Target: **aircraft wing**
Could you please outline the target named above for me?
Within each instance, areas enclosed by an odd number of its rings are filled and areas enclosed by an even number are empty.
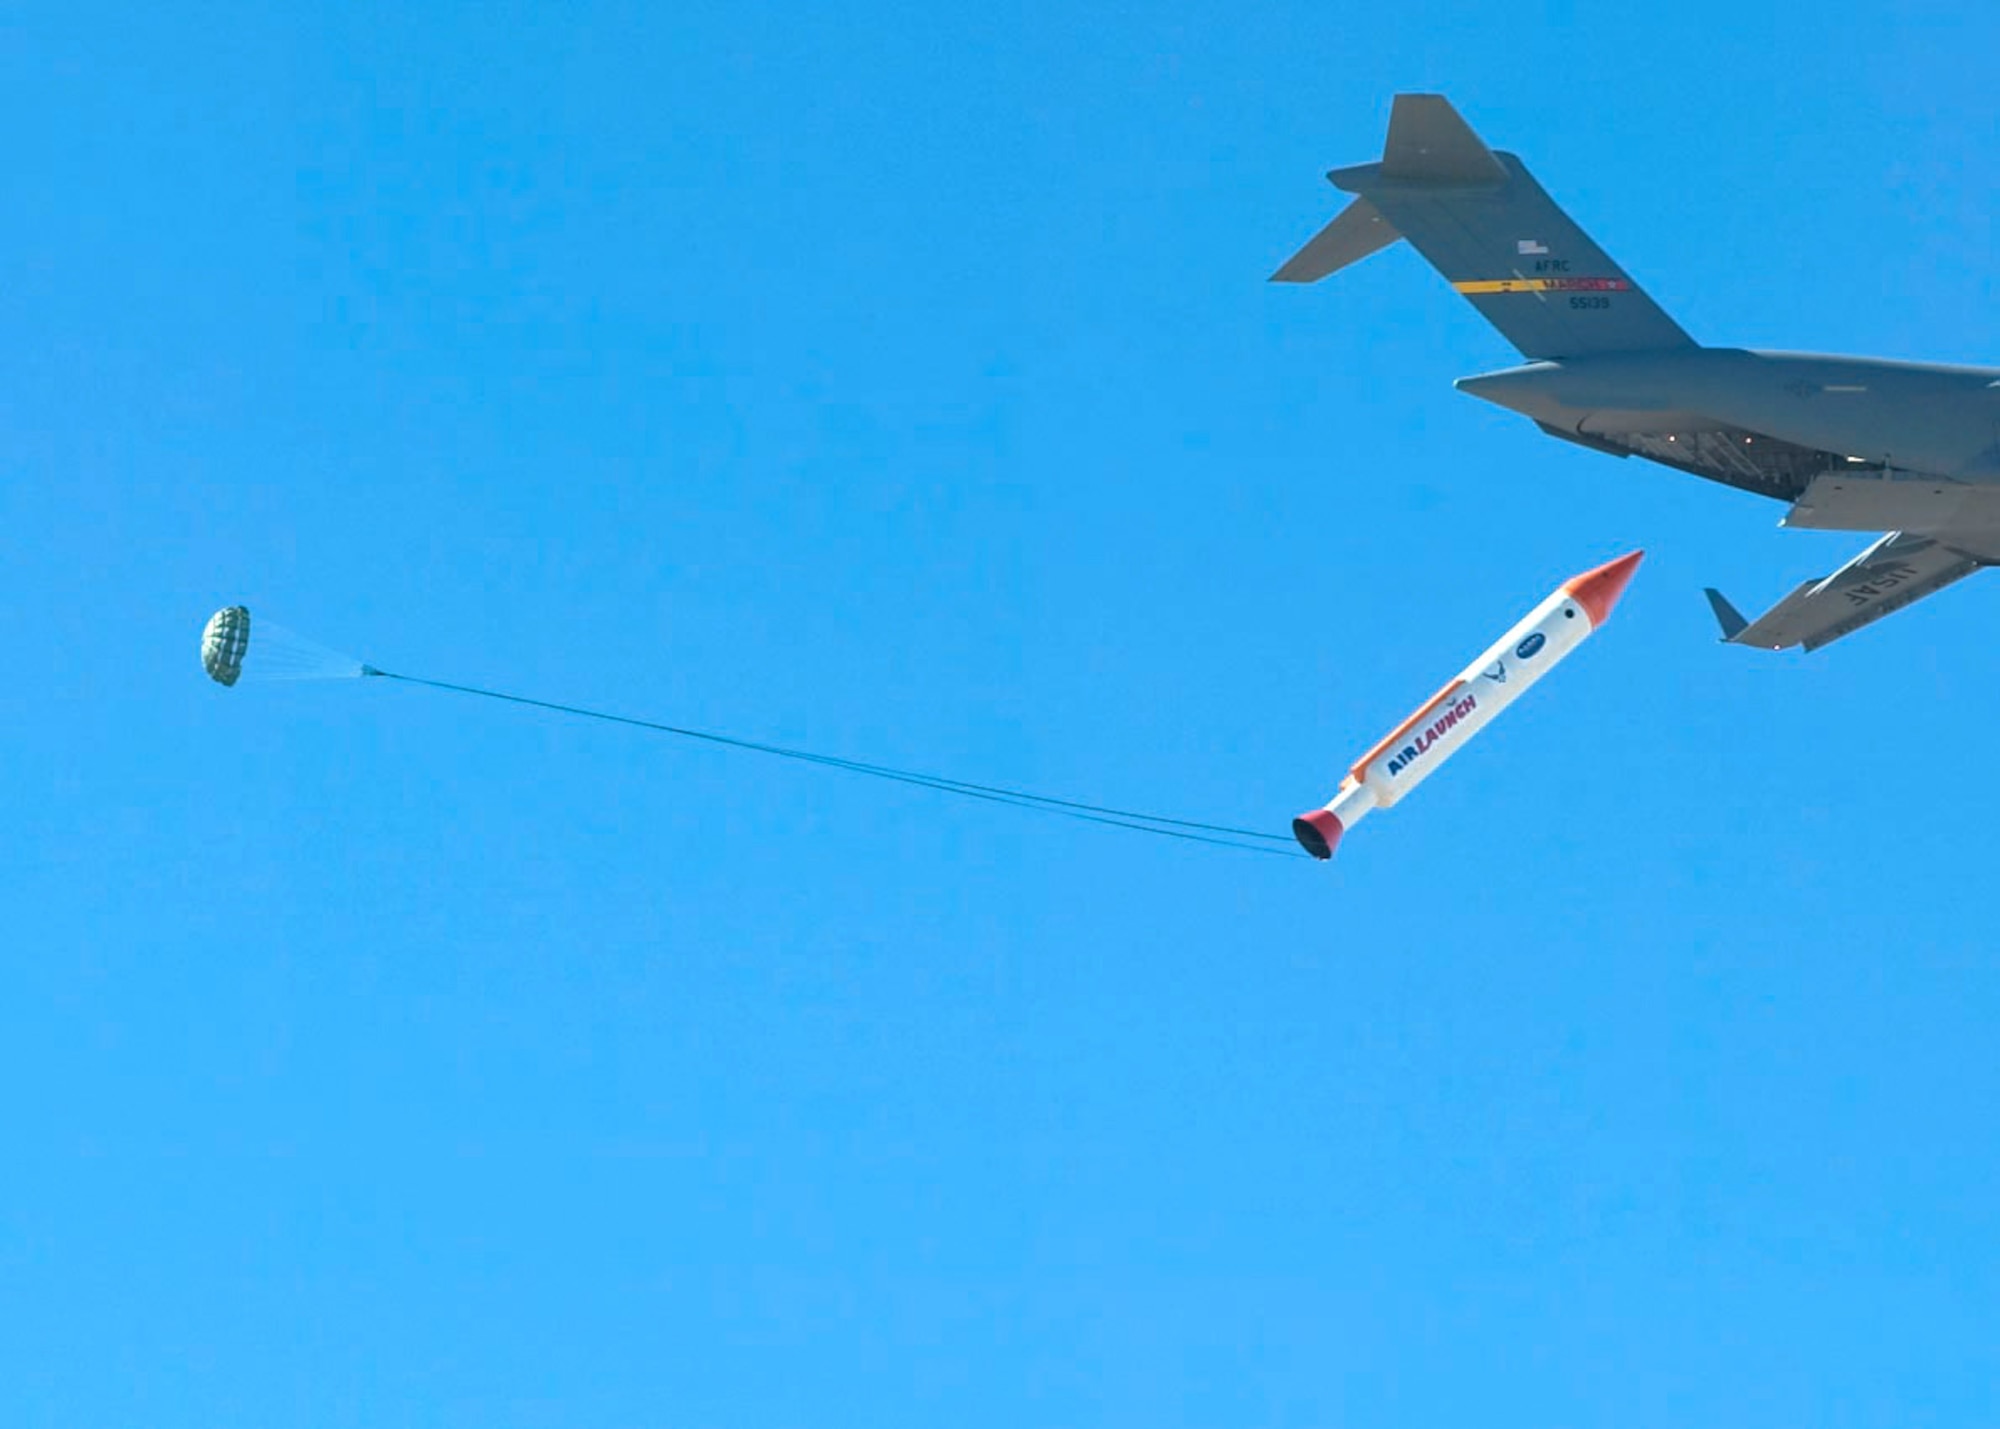
[[[1746,621],[1718,590],[1705,591],[1722,629],[1724,642],[1777,650],[1798,646],[1810,652],[1896,612],[1978,570],[1988,562],[1928,536],[1892,531],[1834,574],[1820,580],[1808,580],[1754,621]]]

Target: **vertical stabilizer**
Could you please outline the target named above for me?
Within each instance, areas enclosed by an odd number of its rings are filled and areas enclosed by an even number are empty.
[[[1383,178],[1400,182],[1436,184],[1504,184],[1509,177],[1501,162],[1442,95],[1404,94],[1395,97],[1380,172]]]
[[[1545,360],[1608,353],[1668,350],[1693,347],[1693,341],[1548,195],[1515,155],[1490,149],[1442,95],[1407,94],[1396,96],[1382,161],[1333,171],[1328,178],[1359,200],[1274,276],[1283,281],[1315,281],[1401,235],[1527,358]],[[1365,203],[1374,228],[1347,221]],[[1339,261],[1319,261],[1321,240]],[[1380,240],[1364,247],[1357,241],[1364,235]]]

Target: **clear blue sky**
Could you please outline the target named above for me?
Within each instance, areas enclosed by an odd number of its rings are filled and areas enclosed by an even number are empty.
[[[1340,202],[1322,171],[1375,156],[1396,89],[1444,90],[1703,341],[1994,363],[1997,20],[1974,6],[1267,6],[27,6],[6,20],[0,590],[16,673],[1,696],[0,1376],[10,1424],[44,1426],[1061,1425],[1990,1425],[2000,1324],[1992,740],[2000,579],[1977,580],[1810,659],[1717,647],[1700,585],[1761,605],[1862,543],[1774,529],[1780,507],[1656,467],[1592,456],[1449,387],[1514,355],[1407,250],[1302,291],[1263,280]],[[1652,552],[1612,626],[1413,800],[1358,831],[1331,867],[1202,851],[376,682],[217,690],[194,664],[200,620],[235,599],[381,664],[999,782],[1284,827],[1356,753],[1561,577],[1638,544]]]

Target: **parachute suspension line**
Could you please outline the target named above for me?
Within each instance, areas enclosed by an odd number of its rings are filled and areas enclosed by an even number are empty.
[[[275,622],[260,617],[256,635],[242,661],[243,678],[257,680],[307,680],[359,678],[365,667],[357,658],[336,650]]]
[[[1086,803],[875,764],[503,692],[386,671],[362,663],[357,674],[610,723],[930,789],[937,791],[1152,835],[1282,857],[1303,857],[1290,836],[1231,826],[1183,819]]]

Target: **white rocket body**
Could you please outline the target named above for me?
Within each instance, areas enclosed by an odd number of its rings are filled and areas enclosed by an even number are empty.
[[[1310,854],[1329,859],[1341,835],[1373,809],[1392,807],[1429,776],[1605,622],[1644,552],[1636,551],[1561,584],[1435,695],[1356,762],[1331,802],[1294,820],[1294,833]]]

